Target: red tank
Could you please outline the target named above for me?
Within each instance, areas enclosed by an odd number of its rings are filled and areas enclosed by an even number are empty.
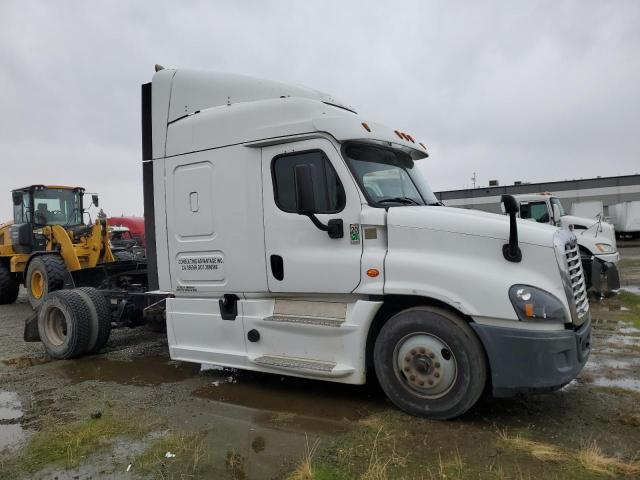
[[[146,248],[145,230],[144,217],[128,217],[122,216],[120,217],[112,217],[107,219],[108,225],[111,226],[120,226],[128,228],[133,238],[137,240],[141,246]]]

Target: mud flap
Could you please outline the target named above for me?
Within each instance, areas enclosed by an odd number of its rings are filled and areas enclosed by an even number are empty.
[[[596,293],[600,294],[602,291],[602,263],[597,260],[592,260],[591,269],[591,286]]]
[[[27,318],[25,321],[24,333],[23,337],[25,342],[37,342],[41,341],[38,329],[38,310],[34,310]]]
[[[582,268],[584,273],[586,289],[588,290],[592,285],[592,270],[593,258],[590,256],[586,256],[582,255],[581,258]]]
[[[607,280],[607,287],[609,292],[610,292],[620,289],[620,282],[619,273],[616,265],[608,261],[605,265],[605,269]]]

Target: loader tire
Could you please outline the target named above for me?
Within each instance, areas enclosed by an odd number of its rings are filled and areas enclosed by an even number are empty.
[[[43,255],[35,258],[29,264],[25,281],[25,286],[27,290],[27,295],[30,303],[34,309],[41,305],[47,294],[64,288],[66,270],[66,266],[63,259],[58,255]]]
[[[97,290],[91,287],[83,287],[73,290],[82,297],[90,312],[90,332],[87,353],[98,353],[106,344],[109,338],[111,329],[111,310],[104,296]]]
[[[19,290],[19,284],[16,278],[15,274],[13,274],[5,264],[0,263],[0,305],[9,304],[14,303],[18,296]]]
[[[68,359],[80,356],[86,352],[88,345],[90,333],[90,311],[81,295],[73,290],[62,290],[47,294],[41,304],[38,316],[38,331],[42,342],[49,356],[56,359]]]

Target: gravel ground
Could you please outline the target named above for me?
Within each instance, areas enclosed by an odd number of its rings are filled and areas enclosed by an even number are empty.
[[[215,369],[170,361],[165,336],[142,328],[114,331],[103,353],[75,360],[53,361],[47,358],[40,344],[22,341],[23,321],[31,310],[22,293],[16,304],[0,307],[0,478],[144,478],[196,476],[210,478],[284,478],[316,440],[324,447],[373,417],[389,413],[405,417],[396,413],[376,387],[340,385],[269,375]],[[483,400],[470,414],[455,422],[432,422],[412,418],[406,427],[407,435],[424,436],[426,431],[438,431],[437,452],[456,448],[471,465],[481,465],[492,455],[500,455],[489,448],[501,428],[521,430],[539,439],[577,448],[586,441],[596,440],[608,454],[632,460],[640,449],[640,401],[640,330],[628,323],[624,309],[614,299],[592,304],[594,320],[594,353],[581,377],[558,393],[513,400]],[[143,416],[150,425],[147,437],[127,440],[114,431],[115,441],[67,470],[64,464],[48,464],[34,472],[9,467],[10,459],[22,454],[49,418],[64,424],[85,421],[96,413]],[[195,453],[189,453],[190,474],[169,469],[169,474],[139,470],[139,455],[157,440],[171,433],[197,434],[203,444],[198,460],[205,470],[195,470]],[[627,265],[623,274],[624,285],[640,285],[640,247],[622,249]],[[519,459],[517,468],[534,477],[540,475],[561,478],[553,466],[531,464]],[[434,454],[423,440],[412,445],[412,455]],[[406,478],[420,478],[405,461]],[[508,469],[512,460],[506,459],[503,467]]]

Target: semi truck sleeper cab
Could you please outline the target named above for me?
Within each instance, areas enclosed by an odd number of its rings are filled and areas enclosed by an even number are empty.
[[[242,76],[162,68],[142,90],[143,171],[149,280],[151,288],[171,294],[166,302],[167,332],[172,359],[361,385],[372,371],[392,403],[411,414],[440,419],[458,417],[474,405],[486,387],[497,396],[557,389],[571,381],[582,369],[590,352],[590,315],[575,234],[568,231],[504,216],[440,206],[418,165],[428,156],[425,147],[408,134],[371,121],[332,96],[313,90]]]

